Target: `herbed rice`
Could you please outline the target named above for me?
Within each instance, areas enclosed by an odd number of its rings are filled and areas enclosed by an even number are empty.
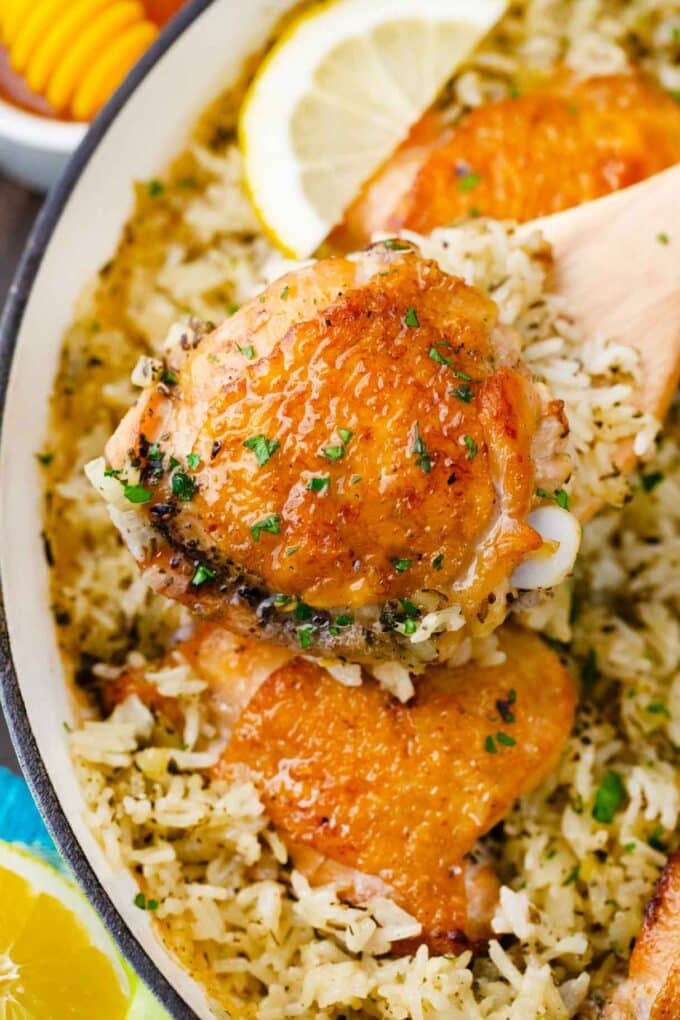
[[[632,480],[611,472],[611,453],[621,438],[635,436],[638,453],[653,452],[656,423],[635,413],[630,401],[636,356],[601,337],[581,338],[560,301],[546,292],[542,242],[496,222],[475,220],[419,240],[426,253],[492,294],[504,320],[521,330],[527,363],[566,403],[576,469],[569,485],[574,507],[592,495],[613,506],[588,525],[576,577],[527,615],[529,624],[546,632],[583,682],[577,721],[560,767],[540,789],[522,800],[502,825],[483,841],[504,883],[488,957],[430,957],[424,946],[412,957],[384,957],[389,941],[415,934],[416,923],[389,901],[377,900],[361,909],[338,902],[332,888],[312,889],[291,868],[252,785],[206,778],[223,745],[200,696],[205,685],[181,658],[161,671],[153,665],[187,613],[146,591],[100,500],[83,479],[82,464],[101,453],[105,440],[135,396],[128,377],[139,355],[155,352],[174,322],[189,315],[218,322],[271,278],[278,263],[244,196],[233,130],[236,98],[222,98],[203,120],[190,147],[162,180],[137,187],[138,206],[115,257],[83,296],[66,342],[54,399],[52,461],[47,466],[46,544],[53,563],[53,599],[61,646],[81,689],[93,695],[127,663],[146,667],[146,677],[180,706],[184,732],[172,739],[140,701],[130,697],[105,720],[98,718],[96,697],[82,697],[81,724],[69,739],[85,797],[87,818],[114,864],[134,871],[166,944],[207,987],[217,1016],[286,1017],[479,1018],[594,1017],[610,986],[622,976],[650,891],[667,854],[678,845],[680,710],[680,425],[672,414],[652,461]],[[517,4],[446,92],[451,114],[510,92],[521,81],[564,60],[583,72],[625,71],[631,57],[667,89],[680,89],[680,14],[675,4],[649,0],[530,0]],[[626,804],[609,826],[598,823],[592,813],[596,791],[612,770],[625,784]],[[475,654],[493,657],[493,643]]]

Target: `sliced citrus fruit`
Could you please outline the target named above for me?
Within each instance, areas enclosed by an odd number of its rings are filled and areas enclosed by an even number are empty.
[[[148,1000],[137,996],[139,982],[127,971],[102,925],[80,892],[49,865],[21,850],[0,841],[0,1016],[18,1020],[120,1020],[133,1016],[154,1018],[167,1015],[155,1003],[147,1013]]]
[[[339,219],[363,182],[381,165],[437,96],[443,85],[500,17],[507,5],[503,0],[332,0],[311,7],[284,32],[261,66],[248,91],[242,110],[239,134],[244,155],[246,180],[255,208],[272,239],[287,253],[296,257],[310,256]]]

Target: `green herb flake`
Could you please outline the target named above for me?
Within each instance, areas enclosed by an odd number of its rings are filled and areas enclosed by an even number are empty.
[[[635,850],[637,846],[636,842],[632,841],[624,844],[622,848],[625,852],[629,853]]]
[[[162,449],[158,443],[153,443],[149,448],[147,456],[150,461],[157,462],[162,460],[163,456]]]
[[[323,448],[321,455],[327,459],[332,461],[336,461],[340,459],[344,456],[345,450],[344,445],[334,445]]]
[[[416,421],[414,432],[414,436],[412,452],[416,459],[415,464],[426,474],[430,473],[432,466],[431,459],[428,453],[426,445],[419,432],[419,425]]]
[[[506,747],[512,747],[516,746],[516,740],[511,736],[507,734],[502,731],[498,731],[496,735],[496,739],[498,743]]]
[[[274,600],[274,604],[278,607],[288,605],[292,600],[292,596],[287,595],[283,594],[277,594]]]
[[[442,355],[434,346],[431,346],[429,350],[429,357],[434,361],[438,363],[446,366],[451,368],[451,360]]]
[[[411,635],[415,633],[417,629],[417,623],[413,620],[409,618],[404,622],[403,629],[403,633],[406,635]]]
[[[565,879],[562,883],[562,886],[565,887],[576,882],[580,875],[580,865],[576,865],[569,873]]]
[[[410,569],[414,562],[410,559],[400,558],[393,558],[391,561],[396,571],[401,574]]]
[[[45,452],[36,454],[37,459],[41,465],[46,466],[50,465],[54,459],[54,454],[50,452]]]
[[[646,473],[641,475],[641,483],[645,492],[652,492],[664,479],[664,473],[658,471]]]
[[[471,206],[468,211],[469,218],[479,218],[481,215],[480,209],[475,206]]]
[[[464,435],[463,440],[468,452],[468,460],[471,461],[477,456],[478,452],[478,447],[475,441],[472,437],[468,435]]]
[[[647,707],[647,712],[654,715],[661,715],[667,718],[671,719],[671,714],[666,705],[660,702],[651,702]]]
[[[669,235],[665,233],[659,233],[657,236],[657,241],[661,244],[668,245],[670,240]]]
[[[171,471],[180,466],[181,462],[173,456],[171,456],[168,463],[168,467]]]
[[[481,176],[476,173],[470,172],[460,179],[458,186],[459,190],[463,192],[468,192],[477,186],[481,181]]]
[[[654,849],[662,853],[666,853],[667,849],[666,843],[662,839],[665,833],[663,827],[660,825],[655,825],[647,841],[648,845]]]
[[[295,618],[300,621],[306,621],[312,618],[313,612],[312,607],[303,602],[298,601],[295,608],[294,613]]]
[[[401,241],[396,238],[388,238],[383,242],[383,246],[389,250],[396,251],[410,250],[410,245]]]
[[[191,476],[181,471],[177,471],[173,474],[171,484],[172,492],[180,501],[187,502],[191,501],[196,492],[197,486],[196,480]]]
[[[273,514],[250,527],[251,534],[254,540],[258,543],[261,532],[278,535],[280,531],[281,518],[279,514]]]
[[[178,381],[178,376],[174,372],[165,370],[161,376],[161,381],[165,384],[169,386],[173,386],[177,385]]]
[[[145,896],[141,891],[135,895],[133,902],[136,907],[142,910],[154,911],[158,909],[159,904],[158,900],[151,898],[147,900]]]
[[[152,497],[152,493],[146,488],[139,484],[132,485],[126,484],[123,491],[126,499],[133,504],[143,504],[149,502]]]
[[[353,431],[343,427],[338,427],[337,431],[343,444],[346,446],[351,440],[354,434]]]
[[[256,353],[253,344],[242,347],[237,344],[237,350],[248,359],[250,360],[254,359]]]
[[[188,454],[186,458],[187,464],[191,470],[195,470],[198,468],[201,462],[201,458],[200,454],[192,452],[193,453]]]
[[[258,465],[262,467],[270,460],[273,455],[280,447],[279,441],[275,439],[269,439],[262,434],[258,434],[247,439],[243,442],[243,446],[255,454]]]
[[[358,475],[353,475],[350,481],[350,484],[355,485],[362,481],[362,476]]]
[[[507,699],[498,699],[496,702],[496,707],[499,714],[504,723],[509,724],[514,724],[516,720],[515,716],[511,709],[511,702]]]
[[[407,309],[404,321],[405,325],[410,328],[418,328],[420,324],[416,310],[413,306],[409,306]]]
[[[122,469],[114,469],[110,468],[104,471],[104,477],[112,477],[119,478],[122,474]]]
[[[409,598],[404,598],[399,601],[405,614],[412,619],[418,619],[421,615],[421,611]]]
[[[497,754],[497,748],[494,739],[492,735],[488,735],[485,739],[484,746],[485,751],[490,754]]]
[[[623,780],[620,774],[611,769],[605,776],[597,791],[592,815],[597,821],[603,824],[611,824],[615,816],[622,806],[626,796],[626,792]]]
[[[451,394],[461,401],[469,404],[474,398],[474,393],[468,383],[462,383],[462,384],[452,389]]]
[[[311,479],[307,484],[306,488],[307,490],[317,494],[321,493],[329,489],[331,480],[329,476],[319,476]]]
[[[290,291],[290,287],[286,284],[280,293],[280,299],[282,300],[286,300],[289,295]]]
[[[159,179],[153,179],[148,183],[147,192],[150,197],[154,198],[159,196],[165,192],[165,185]]]
[[[581,667],[580,676],[583,687],[587,690],[591,690],[595,684],[599,676],[599,672],[596,649],[590,648]]]
[[[535,493],[538,498],[554,501],[557,505],[564,509],[568,510],[570,505],[570,498],[565,489],[561,489],[551,492],[541,488],[536,488]]]
[[[443,554],[438,554],[432,561],[432,565],[433,569],[437,571],[441,571],[443,566],[444,556]]]
[[[349,626],[354,623],[354,618],[352,614],[339,614],[335,619],[335,624],[339,627],[345,627]]]
[[[208,581],[214,580],[216,576],[216,572],[201,564],[199,564],[191,580],[191,585],[195,587],[201,586],[203,584]]]
[[[298,628],[298,637],[301,648],[306,649],[310,648],[312,646],[314,637],[314,629],[313,625],[309,624],[302,627]]]
[[[453,374],[458,378],[464,381],[468,382],[472,382],[472,377],[466,373],[456,369],[454,369]]]
[[[299,546],[294,546],[296,547],[289,547],[286,551],[286,557],[290,557],[294,555],[299,551]]]

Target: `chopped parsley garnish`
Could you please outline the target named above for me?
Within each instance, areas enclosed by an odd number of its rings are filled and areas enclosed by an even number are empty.
[[[420,434],[418,423],[415,423],[414,437],[412,453],[416,458],[415,464],[426,474],[430,473],[432,466],[431,459],[428,453],[426,445]]]
[[[438,363],[446,366],[451,368],[451,360],[442,355],[436,348],[437,347],[431,346],[429,352],[429,357],[434,361]]]
[[[470,403],[474,397],[474,393],[468,383],[462,383],[462,384],[452,389],[451,392],[456,398],[466,403]]]
[[[603,824],[611,824],[616,814],[622,806],[625,798],[626,792],[622,777],[617,771],[610,770],[606,775],[597,791],[592,815],[597,821]]]
[[[511,736],[507,734],[500,730],[496,735],[496,739],[498,742],[500,744],[507,747],[512,747],[516,746],[516,740]]]
[[[125,483],[123,491],[125,498],[130,502],[134,504],[142,504],[150,501],[152,497],[152,493],[146,488],[139,484],[130,485]]]
[[[280,293],[280,299],[285,300],[286,300],[290,292],[290,288],[287,284],[282,290]]]
[[[330,476],[319,476],[311,479],[306,486],[307,490],[317,494],[324,492],[330,487]]]
[[[294,547],[289,547],[286,551],[286,556],[288,557],[292,556],[298,552],[300,547],[296,546]]]
[[[287,595],[283,594],[276,594],[274,601],[275,606],[283,606],[289,604],[292,600],[292,596]]]
[[[647,707],[647,712],[656,715],[662,715],[667,718],[671,718],[671,714],[665,704],[658,702],[651,702]]]
[[[262,434],[258,434],[247,439],[243,442],[243,446],[254,453],[256,457],[258,465],[261,467],[265,465],[279,448],[280,444],[278,440],[274,439],[269,439]]]
[[[205,566],[200,564],[196,569],[191,581],[191,585],[197,587],[208,581],[214,580],[216,576],[216,572]]]
[[[412,619],[408,618],[404,623],[403,628],[403,633],[406,635],[411,635],[415,633],[417,629],[417,623]]]
[[[664,474],[658,470],[641,475],[641,483],[645,492],[650,492],[660,484],[664,479]]]
[[[553,492],[540,488],[536,488],[536,496],[540,498],[554,501],[559,507],[568,510],[570,505],[570,498],[566,490],[562,488]]]
[[[476,187],[481,182],[481,176],[476,173],[470,172],[460,179],[458,186],[459,190],[465,192],[469,191]]]
[[[488,735],[485,739],[484,748],[487,753],[493,754],[497,754],[497,748],[494,739],[492,735]]]
[[[340,459],[344,456],[345,450],[344,445],[335,445],[323,448],[322,452],[322,456],[332,461],[336,461]]]
[[[622,848],[627,853],[631,852],[635,850],[637,846],[637,842],[629,842],[624,844]]]
[[[135,895],[133,902],[135,906],[142,910],[154,911],[158,908],[159,904],[158,900],[151,898],[147,900],[145,896],[141,891]]]
[[[350,481],[350,484],[354,485],[359,483],[362,479],[362,476],[358,475],[353,475]]]
[[[597,653],[592,647],[588,652],[581,668],[581,682],[586,689],[592,689],[599,676],[599,672],[597,660]]]
[[[580,865],[576,865],[570,872],[562,884],[565,887],[577,881],[580,875]]]
[[[193,453],[188,454],[186,458],[187,464],[192,470],[196,470],[199,466],[201,462],[201,458],[200,454],[191,452]]]
[[[104,477],[114,477],[118,478],[122,473],[122,469],[114,469],[110,468],[104,471]]]
[[[468,451],[468,460],[471,461],[477,456],[478,452],[478,447],[475,441],[472,437],[468,435],[464,435],[463,438],[464,443]]]
[[[247,358],[250,360],[254,359],[255,355],[255,349],[253,345],[249,345],[242,347],[237,344],[237,350]]]
[[[466,373],[456,369],[453,369],[453,374],[458,378],[465,381],[470,382],[472,381],[472,377],[467,374]]]
[[[181,462],[173,456],[171,456],[168,463],[168,469],[172,471],[176,468],[179,467]]]
[[[176,471],[172,476],[172,480],[171,485],[173,494],[181,501],[188,502],[193,498],[197,488],[196,480],[191,476],[181,471]]]
[[[667,849],[665,842],[661,838],[664,834],[664,828],[660,825],[655,825],[647,841],[648,845],[659,852],[665,853]]]
[[[410,246],[409,244],[403,242],[396,238],[387,238],[383,243],[384,247],[390,250],[396,251],[409,250]]]
[[[50,452],[45,452],[36,454],[36,457],[40,464],[44,466],[51,464],[54,459],[54,454]]]
[[[253,538],[257,543],[262,532],[273,534],[279,534],[281,519],[279,514],[273,514],[251,526],[250,530]]]
[[[481,214],[479,208],[475,206],[471,206],[468,211],[468,216],[471,218],[479,218]]]
[[[393,558],[391,561],[397,573],[402,573],[408,570],[413,565],[413,561],[411,559],[401,558]]]
[[[158,179],[153,179],[148,183],[147,192],[150,197],[156,197],[164,193],[165,189],[165,185]]]
[[[311,619],[313,612],[312,607],[303,602],[297,602],[294,612],[295,618],[300,621],[305,621]]]
[[[657,238],[658,242],[664,245],[668,244],[670,239],[668,234],[664,233],[658,233]]]
[[[161,381],[165,384],[171,386],[177,385],[178,381],[178,377],[174,372],[165,370],[161,376]]]
[[[346,428],[342,427],[338,427],[337,431],[340,437],[343,444],[347,445],[353,437],[354,433],[350,430]]]
[[[354,623],[354,618],[352,614],[339,614],[335,619],[335,624],[339,627],[344,627],[349,626]]]
[[[435,570],[439,571],[443,568],[444,555],[439,553],[432,561],[432,566]]]
[[[421,611],[412,601],[406,598],[400,600],[401,606],[406,616],[412,619],[418,619],[421,615]]]
[[[298,629],[298,636],[300,645],[303,649],[307,649],[311,647],[313,643],[314,633],[314,629],[313,625],[309,624]]]
[[[409,306],[407,309],[404,321],[406,326],[412,328],[416,328],[420,326],[419,319],[416,310],[413,306]]]
[[[496,708],[502,720],[507,724],[515,724],[515,716],[510,707],[512,702],[508,696],[508,699],[498,699],[496,702]]]
[[[162,460],[163,456],[162,450],[158,443],[153,443],[149,448],[147,456],[149,460],[156,462]]]

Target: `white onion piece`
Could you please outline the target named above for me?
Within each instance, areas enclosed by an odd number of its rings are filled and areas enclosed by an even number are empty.
[[[580,523],[572,513],[558,506],[542,506],[528,515],[528,522],[541,536],[546,544],[535,553],[525,559],[514,572],[510,580],[514,587],[525,590],[552,588],[563,581],[572,571],[580,545],[582,531]]]

